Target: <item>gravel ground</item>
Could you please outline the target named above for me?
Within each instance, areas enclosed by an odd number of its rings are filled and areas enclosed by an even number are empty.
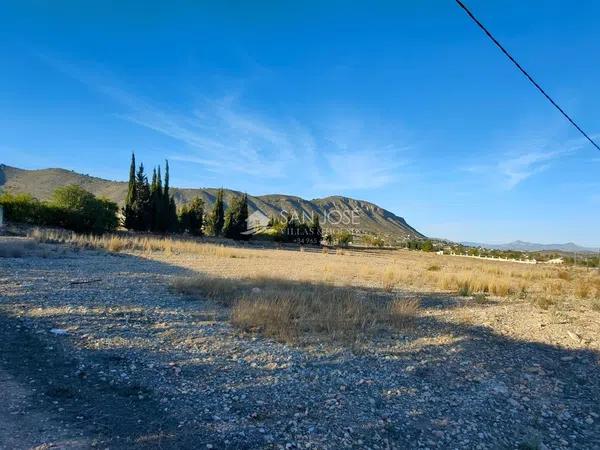
[[[53,244],[19,258],[0,258],[0,391],[4,400],[0,406],[0,448],[232,448],[317,448],[600,449],[600,372],[595,338],[570,347],[510,336],[505,324],[489,323],[482,315],[496,307],[481,305],[467,321],[457,299],[439,294],[424,299],[424,307],[415,329],[347,346],[322,343],[291,346],[240,333],[227,324],[227,311],[213,302],[192,300],[168,288],[173,277],[194,273],[168,260],[86,250],[76,251]],[[518,305],[503,317],[519,314],[520,328],[531,317],[530,328],[539,328],[536,316]]]

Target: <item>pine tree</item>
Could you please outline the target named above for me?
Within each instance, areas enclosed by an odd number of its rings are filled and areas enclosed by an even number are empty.
[[[124,208],[123,209],[123,226],[128,229],[134,229],[136,224],[136,219],[134,209],[134,204],[137,196],[136,185],[136,173],[135,156],[133,152],[132,152],[129,176],[128,189]]]
[[[212,232],[214,236],[218,236],[222,234],[224,223],[224,213],[223,190],[222,188],[217,191],[216,198],[211,217]]]

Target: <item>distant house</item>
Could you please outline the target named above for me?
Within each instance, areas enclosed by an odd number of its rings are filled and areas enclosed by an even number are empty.
[[[563,264],[564,262],[563,258],[562,258],[558,257],[560,258],[551,259],[545,262],[548,264]]]

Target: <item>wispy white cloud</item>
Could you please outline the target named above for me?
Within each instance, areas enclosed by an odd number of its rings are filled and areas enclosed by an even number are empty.
[[[484,176],[486,180],[495,183],[502,189],[511,190],[526,180],[549,169],[557,160],[571,155],[587,143],[581,139],[571,139],[557,138],[549,133],[549,137],[540,138],[539,136],[513,139],[491,155],[484,156],[483,161],[466,166],[463,170]]]
[[[221,98],[201,101],[188,111],[165,108],[128,91],[110,74],[97,67],[89,69],[57,59],[44,56],[43,59],[57,69],[114,101],[124,109],[118,117],[171,138],[182,144],[182,149],[171,153],[169,159],[203,165],[206,170],[219,174],[235,172],[265,179],[281,179],[300,176],[312,183],[314,191],[343,191],[380,188],[397,180],[397,169],[406,162],[400,155],[404,148],[395,144],[393,139],[379,135],[365,126],[365,122],[358,118],[338,117],[326,126],[310,127],[292,118],[268,117],[243,107],[240,95],[227,95]]]
[[[534,175],[543,171],[550,167],[550,161],[559,157],[565,154],[565,152],[557,151],[534,151],[519,155],[515,157],[503,160],[497,163],[496,168],[503,178],[504,185],[507,189],[511,189],[517,186],[518,184]]]

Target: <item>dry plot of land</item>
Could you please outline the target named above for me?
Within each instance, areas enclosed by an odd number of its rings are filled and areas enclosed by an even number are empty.
[[[145,447],[180,448],[516,448],[600,448],[600,371],[597,364],[600,341],[600,313],[597,309],[598,272],[459,259],[411,252],[328,252],[225,247],[187,242],[62,237],[80,246],[112,248],[120,253],[55,244],[29,245],[23,254],[0,259],[0,373],[7,373],[2,389],[17,385],[24,391],[0,408],[0,417],[12,417],[7,426],[26,428],[42,421],[43,433],[21,433],[23,447],[36,444],[70,445],[74,442],[113,448]],[[385,305],[417,299],[420,306],[411,312],[412,321],[391,322],[380,315],[374,331],[369,324],[352,325],[354,332],[332,336],[327,327],[300,327],[291,337],[274,331],[267,337],[263,325],[231,324],[231,315],[240,300],[271,300],[269,289],[290,288],[302,291],[337,288],[359,292],[358,298]],[[14,435],[3,429],[0,448],[15,448]],[[186,282],[196,290],[181,294],[181,284]],[[55,327],[68,331],[65,335],[51,333]],[[60,237],[36,235],[41,241]],[[472,297],[478,290],[490,295]],[[297,325],[294,313],[286,319]]]

